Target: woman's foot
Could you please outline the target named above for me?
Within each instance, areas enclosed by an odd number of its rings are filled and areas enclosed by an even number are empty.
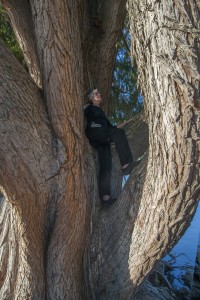
[[[112,197],[109,195],[104,195],[103,197],[103,201],[107,201]]]
[[[142,160],[136,160],[138,161],[131,162],[123,166],[122,169],[124,175],[129,175],[134,167],[138,165],[141,161]]]
[[[103,207],[108,207],[112,205],[112,204],[118,199],[111,196],[105,195],[101,201]]]

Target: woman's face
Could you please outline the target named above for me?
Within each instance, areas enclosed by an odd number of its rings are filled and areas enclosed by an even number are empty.
[[[101,95],[98,90],[99,89],[95,89],[93,92],[92,103],[95,104],[100,104],[102,101]]]

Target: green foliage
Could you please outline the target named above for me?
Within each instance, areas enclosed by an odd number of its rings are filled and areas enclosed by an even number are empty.
[[[143,101],[138,89],[137,88],[137,71],[136,66],[132,67],[130,56],[130,45],[131,43],[129,31],[128,18],[125,23],[125,26],[118,42],[116,45],[116,51],[117,51],[115,64],[113,78],[112,86],[111,95],[109,103],[109,117],[112,121],[117,123],[126,120],[130,119],[135,114],[141,111],[143,107]]]
[[[23,63],[24,62],[23,53],[15,37],[15,35],[10,24],[9,18],[8,17],[6,13],[0,5],[0,38],[6,43],[8,47],[14,54],[21,63]]]

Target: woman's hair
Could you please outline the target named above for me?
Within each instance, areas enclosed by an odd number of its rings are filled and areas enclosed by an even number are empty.
[[[96,88],[92,89],[91,88],[88,94],[88,102],[86,103],[90,104],[93,104],[92,100],[93,96],[93,93]]]

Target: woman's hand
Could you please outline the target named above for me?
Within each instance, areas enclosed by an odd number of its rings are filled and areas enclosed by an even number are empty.
[[[117,125],[117,128],[122,128],[128,124],[134,119],[132,118],[127,121],[125,121],[122,123]]]

